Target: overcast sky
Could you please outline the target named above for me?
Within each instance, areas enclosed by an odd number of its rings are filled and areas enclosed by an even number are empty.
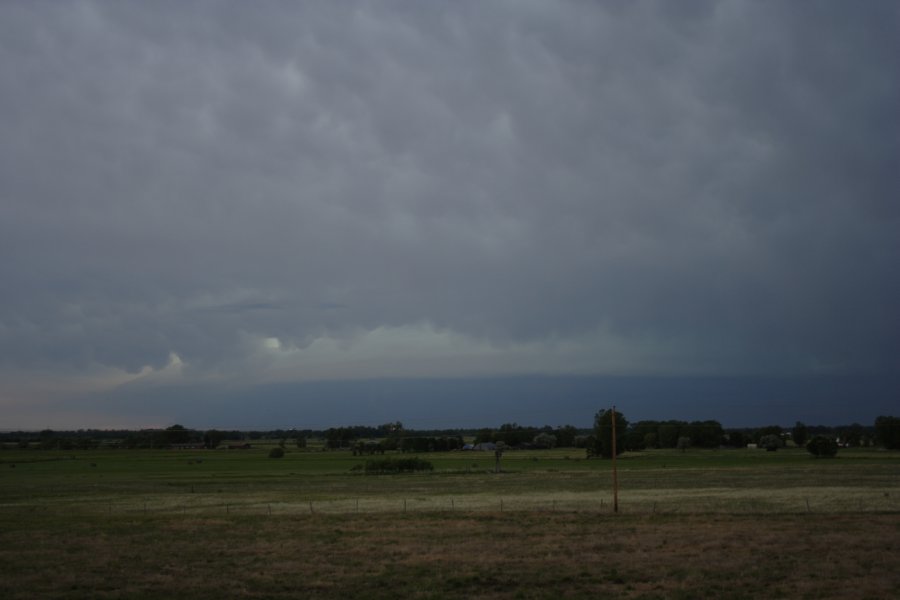
[[[247,415],[255,401],[304,382],[385,379],[488,381],[497,377],[625,377],[890,378],[900,367],[900,6],[886,1],[564,2],[511,0],[446,2],[2,2],[0,18],[0,428],[164,425],[198,415],[190,397],[202,397],[215,425],[302,423],[309,413],[323,426],[405,415],[392,413],[390,394],[359,400],[351,385],[332,409],[322,396],[284,392],[272,417]],[[416,400],[421,414],[448,415],[452,398],[424,395]],[[556,397],[536,421],[554,423],[553,405],[566,414],[565,398]],[[353,414],[357,402],[382,403],[382,412]],[[900,399],[900,385],[873,393]],[[469,421],[496,418],[472,407]]]

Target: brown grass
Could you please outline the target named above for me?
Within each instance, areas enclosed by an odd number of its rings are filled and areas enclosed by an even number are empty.
[[[763,515],[618,515],[569,512],[354,514],[332,515],[235,515],[219,517],[116,515],[107,518],[18,515],[7,509],[0,518],[0,598],[55,598],[355,598],[442,598],[477,597],[518,598],[594,597],[647,598],[900,598],[900,518],[897,514]]]

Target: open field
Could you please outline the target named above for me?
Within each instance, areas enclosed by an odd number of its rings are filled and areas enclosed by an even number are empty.
[[[289,452],[282,460],[267,459],[267,447],[244,451],[5,451],[0,454],[0,597],[360,597],[539,597],[607,595],[632,598],[699,597],[900,597],[900,454],[875,450],[843,450],[835,460],[817,460],[800,450],[651,451],[619,459],[620,515],[611,514],[610,461],[588,460],[577,450],[507,452],[502,459],[503,474],[492,473],[493,455],[461,452],[424,455],[435,464],[434,473],[367,477],[350,470],[365,460],[345,452]]]

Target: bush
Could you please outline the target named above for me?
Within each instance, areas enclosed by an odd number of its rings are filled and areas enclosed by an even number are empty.
[[[772,434],[768,434],[760,437],[759,446],[766,449],[768,451],[776,451],[784,445],[783,441],[779,435]]]
[[[821,435],[816,435],[806,445],[807,450],[817,458],[822,457],[829,458],[835,456],[838,450],[838,446],[835,440],[829,437]]]
[[[269,458],[282,458],[285,454],[284,448],[279,447],[275,447],[270,450],[269,454]]]
[[[366,461],[364,471],[369,474],[399,473],[404,472],[429,471],[433,471],[433,466],[429,461],[416,457],[411,458],[390,458],[374,459]]]

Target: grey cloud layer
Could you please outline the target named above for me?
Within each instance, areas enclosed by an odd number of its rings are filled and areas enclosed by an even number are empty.
[[[0,7],[0,362],[8,367],[83,368],[95,363],[132,369],[166,364],[171,351],[200,368],[242,359],[249,338],[273,336],[302,347],[321,335],[343,336],[383,326],[426,323],[497,343],[558,339],[599,330],[678,345],[702,367],[722,356],[743,369],[891,369],[900,360],[900,261],[898,159],[898,8],[894,2],[750,3],[332,3],[290,4],[20,3]]]

